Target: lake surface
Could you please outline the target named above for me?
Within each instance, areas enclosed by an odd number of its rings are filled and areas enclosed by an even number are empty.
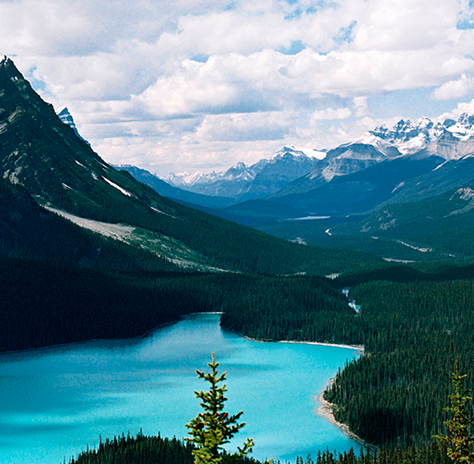
[[[200,412],[199,402],[194,395],[194,390],[208,390],[208,383],[197,378],[195,369],[209,371],[207,363],[211,361],[211,352],[215,352],[220,372],[227,372],[228,400],[226,409],[230,414],[244,410],[242,418],[247,424],[236,437],[234,445],[241,445],[248,435],[256,441],[253,456],[259,459],[270,458],[295,461],[296,456],[316,455],[318,450],[340,451],[359,446],[318,413],[318,396],[340,367],[359,354],[353,349],[330,346],[293,343],[262,343],[249,340],[220,328],[218,314],[201,314],[188,317],[177,323],[157,330],[147,338],[115,341],[99,341],[0,356],[0,463],[5,464],[61,464],[89,446],[96,447],[99,440],[129,432],[134,436],[142,429],[143,433],[182,438],[187,435],[186,424]]]

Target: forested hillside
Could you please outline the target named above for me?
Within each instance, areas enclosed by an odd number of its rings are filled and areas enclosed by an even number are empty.
[[[81,268],[127,271],[151,270],[177,271],[180,267],[150,251],[128,245],[121,241],[105,237],[78,226],[39,205],[22,186],[14,185],[0,178],[0,256]]]
[[[362,308],[357,324],[361,335],[360,341],[366,346],[366,356],[360,358],[341,371],[326,395],[327,400],[336,404],[335,417],[339,420],[347,423],[355,433],[372,443],[410,445],[429,441],[433,435],[442,431],[446,415],[442,410],[447,404],[447,398],[451,388],[449,374],[454,368],[455,359],[459,360],[461,371],[467,374],[471,387],[474,379],[474,280],[460,280],[436,283],[428,282],[403,283],[373,282],[356,287],[350,294]]]
[[[474,189],[471,181],[463,186],[423,200],[394,204],[387,204],[368,215],[333,218],[310,221],[286,221],[276,225],[259,227],[264,231],[289,240],[299,237],[310,245],[338,250],[344,249],[370,253],[394,261],[399,260],[413,263],[442,261],[447,262],[472,262],[474,255],[474,248],[471,233],[474,223]]]

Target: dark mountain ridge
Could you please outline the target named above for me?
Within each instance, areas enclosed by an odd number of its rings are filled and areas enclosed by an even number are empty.
[[[316,272],[321,273],[338,271],[347,264],[347,254],[336,256],[323,251],[294,244],[187,207],[161,196],[151,188],[137,181],[128,172],[118,171],[103,161],[86,142],[78,138],[73,129],[59,119],[52,106],[44,102],[34,91],[9,58],[5,58],[0,64],[0,161],[3,179],[13,185],[21,185],[39,204],[62,214],[82,227],[134,247],[142,252],[160,257],[186,268],[205,270],[227,270],[270,273]]]

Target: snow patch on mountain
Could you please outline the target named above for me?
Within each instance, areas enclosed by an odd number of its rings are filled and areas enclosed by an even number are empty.
[[[463,187],[465,188],[460,188],[456,190],[454,194],[450,197],[450,201],[457,199],[468,201],[472,200],[474,197],[474,190],[468,187]]]
[[[104,180],[110,185],[118,190],[123,194],[127,196],[132,197],[132,194],[121,187],[108,179],[104,177],[101,178]]]
[[[429,253],[433,251],[433,248],[427,247],[421,247],[415,246],[401,240],[394,240],[398,243],[404,246],[423,253]]]
[[[356,139],[354,143],[369,145],[373,146],[383,154],[387,156],[393,148],[394,144],[384,139],[377,135],[372,131],[368,131],[360,137]],[[386,126],[380,126],[385,127]]]

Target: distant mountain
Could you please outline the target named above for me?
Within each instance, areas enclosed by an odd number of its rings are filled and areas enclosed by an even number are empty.
[[[66,107],[58,113],[58,116],[61,121],[71,127],[79,138],[89,144],[89,142],[82,137],[78,131],[77,127],[74,120],[67,107]]]
[[[401,120],[390,130],[384,125],[364,134],[358,141],[364,143],[375,145],[382,145],[395,147],[404,155],[417,153],[426,149],[428,153],[434,153],[446,159],[457,159],[471,149],[473,145],[474,129],[474,117],[464,113],[457,120],[447,119],[443,122],[434,123],[430,119],[425,117],[412,121]]]
[[[342,216],[354,214],[368,213],[398,195],[404,187],[412,182],[416,185],[418,177],[430,173],[442,164],[442,160],[437,157],[431,157],[419,159],[408,157],[399,157],[394,159],[376,163],[350,174],[337,176],[332,181],[320,184],[316,188],[300,193],[294,193],[268,200],[304,210],[308,214],[319,215]]]
[[[435,156],[447,160],[459,159],[467,154],[474,153],[474,118],[464,114],[456,121],[448,119],[441,123],[434,123],[428,118],[421,118],[415,121],[401,120],[391,129],[381,126],[367,132],[353,142],[342,145],[333,150],[329,150],[325,158],[317,162],[311,172],[305,176],[294,181],[277,193],[275,197],[282,197],[292,194],[308,192],[337,178],[361,171],[381,162],[394,159],[403,156],[413,156],[418,159],[424,157]]]
[[[419,200],[464,185],[474,178],[472,155],[474,151],[474,117],[463,113],[457,121],[450,119],[436,123],[427,118],[413,120],[401,120],[390,129],[385,126],[381,126],[367,132],[354,141],[327,151],[324,156],[311,156],[293,147],[285,147],[268,160],[264,159],[251,166],[240,163],[223,173],[170,175],[165,179],[170,183],[183,189],[211,196],[222,196],[235,199],[236,203],[214,213],[241,223],[254,226],[267,225],[272,221],[279,221],[299,215],[341,215],[367,213],[385,203]],[[207,203],[206,207],[216,207]]]
[[[316,161],[311,172],[293,181],[276,193],[263,199],[264,202],[271,202],[273,211],[278,211],[277,204],[281,205],[280,211],[272,219],[280,221],[286,208],[303,211],[305,215],[325,215],[338,216],[367,213],[386,203],[417,201],[468,184],[474,180],[474,117],[464,114],[456,121],[447,119],[442,123],[434,123],[427,118],[421,118],[415,121],[400,121],[390,130],[383,126],[368,132],[353,142],[328,151],[326,157]],[[264,207],[262,203],[248,202],[231,206],[231,210],[240,212],[240,223],[258,215],[258,210],[269,211],[270,205]]]
[[[206,270],[226,270],[271,273],[324,272],[345,266],[347,255],[334,256],[323,251],[297,245],[186,207],[162,196],[149,187],[137,181],[128,172],[118,171],[106,163],[66,124],[61,121],[50,104],[45,103],[31,87],[9,58],[0,61],[0,175],[6,184],[22,189],[42,207],[61,216],[85,230],[128,250],[132,247],[143,262],[164,259],[183,268]],[[15,214],[6,201],[1,206],[5,215]],[[0,247],[0,252],[9,247],[4,242]]]
[[[413,122],[401,120],[392,130],[382,127],[368,132],[351,146],[362,144],[380,153],[387,153],[387,149],[396,149],[401,155],[393,157],[387,156],[370,166],[348,174],[341,174],[324,183],[320,172],[313,171],[319,183],[310,184],[310,175],[296,182],[306,182],[306,192],[300,185],[299,192],[283,195],[285,190],[266,201],[303,209],[314,216],[323,215],[332,216],[324,220],[302,221],[297,222],[283,221],[276,216],[273,224],[268,223],[260,228],[279,237],[291,240],[297,239],[309,244],[340,249],[344,248],[373,253],[388,260],[411,261],[441,261],[448,260],[461,261],[474,259],[474,250],[470,237],[474,222],[474,210],[472,204],[472,192],[474,184],[474,117],[464,114],[457,121],[449,120],[436,124],[425,118]],[[247,209],[245,215],[257,214]],[[231,208],[237,209],[241,205],[235,205]]]
[[[277,198],[297,193],[304,193],[326,184],[336,178],[354,173],[363,170],[388,159],[402,155],[395,147],[389,147],[382,151],[374,145],[355,142],[350,144],[346,144],[332,150],[329,150],[325,158],[316,162],[312,170],[306,175],[295,180],[287,185],[274,195]]]
[[[171,185],[152,173],[148,171],[135,166],[127,165],[115,165],[114,167],[121,171],[126,171],[132,175],[137,180],[147,185],[152,188],[161,195],[170,198],[189,204],[191,204],[208,208],[224,208],[236,203],[236,200],[226,197],[211,196],[194,193]]]
[[[285,146],[269,159],[263,159],[250,166],[241,162],[224,172],[205,174],[201,173],[189,174],[185,173],[168,175],[164,180],[174,186],[197,193],[213,196],[236,198],[242,201],[249,199],[263,198],[276,192],[293,180],[306,174],[312,169],[317,159],[314,155],[319,154],[321,157],[321,152],[312,151],[309,155],[304,151],[291,146]]]

